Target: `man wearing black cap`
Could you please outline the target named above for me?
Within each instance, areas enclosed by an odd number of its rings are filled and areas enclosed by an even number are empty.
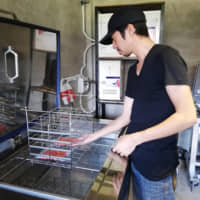
[[[193,125],[196,121],[196,113],[187,77],[187,68],[184,61],[176,50],[170,47],[163,45],[157,45],[149,38],[147,29],[145,16],[141,10],[131,7],[127,7],[119,10],[113,14],[108,23],[108,32],[100,42],[105,45],[112,44],[119,54],[127,56],[135,54],[138,61],[135,65],[131,67],[128,73],[128,78],[126,92],[124,100],[124,108],[122,114],[108,125],[102,129],[92,134],[88,134],[80,138],[79,144],[86,144],[121,128],[128,125],[127,134],[120,137],[116,142],[112,150],[122,156],[128,157],[129,162],[119,195],[118,199],[127,199],[126,195],[129,187],[130,173],[133,178],[133,188],[134,200],[175,200],[174,195],[171,175],[178,165],[177,144],[177,133]]]

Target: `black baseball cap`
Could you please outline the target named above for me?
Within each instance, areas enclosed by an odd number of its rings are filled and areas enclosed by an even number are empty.
[[[115,12],[111,17],[108,23],[108,31],[106,35],[100,40],[100,43],[106,45],[112,44],[112,34],[120,27],[124,25],[130,24],[131,23],[146,22],[145,16],[141,9],[133,7],[123,7]]]

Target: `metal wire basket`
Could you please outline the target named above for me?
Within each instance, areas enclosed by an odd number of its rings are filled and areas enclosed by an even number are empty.
[[[71,112],[62,110],[42,111],[35,111],[26,109],[26,119],[27,125],[28,141],[30,160],[33,162],[55,166],[71,168],[74,163],[78,167],[78,162],[82,158],[84,154],[83,152],[89,152],[88,149],[91,148],[95,149],[95,146],[98,146],[98,152],[101,147],[106,153],[106,148],[110,149],[114,139],[107,139],[107,145],[104,140],[102,142],[89,145],[81,147],[72,147],[72,143],[77,141],[77,138],[82,135],[87,133],[91,133],[105,125],[96,121],[92,115]]]

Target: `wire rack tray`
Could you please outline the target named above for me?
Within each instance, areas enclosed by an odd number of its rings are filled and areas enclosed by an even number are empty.
[[[84,152],[88,151],[89,146],[81,147],[72,147],[72,142],[76,142],[78,137],[86,133],[91,133],[98,129],[102,127],[103,125],[99,123],[94,119],[92,115],[86,114],[75,113],[67,111],[60,110],[44,111],[37,111],[29,110],[25,108],[26,115],[27,129],[28,138],[29,154],[30,158],[29,159],[33,162],[55,166],[71,168],[73,163],[77,163],[83,153]],[[105,144],[98,144],[106,148],[110,148],[111,143]]]
[[[1,97],[0,98],[0,137],[2,137],[7,134],[15,130],[21,126],[25,124],[25,117],[24,108],[22,107],[17,106],[14,104],[10,104],[10,102],[6,101],[7,100]]]

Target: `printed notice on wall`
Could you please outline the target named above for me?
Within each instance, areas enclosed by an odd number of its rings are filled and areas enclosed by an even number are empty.
[[[119,61],[99,61],[99,99],[104,100],[120,100],[120,72],[121,62]]]
[[[36,50],[44,51],[55,52],[56,52],[56,33],[54,33],[50,32],[37,29],[34,32],[33,48]]]
[[[160,32],[161,16],[161,11],[159,10],[155,10],[153,11],[144,11],[145,16],[147,21],[147,25],[150,38],[156,43],[159,43],[160,41]]]
[[[161,15],[161,11],[159,10],[154,10],[152,11],[144,11],[145,16],[146,18],[148,31],[151,38],[155,43],[159,43],[160,41],[160,31]],[[102,14],[98,14],[98,39],[99,41],[104,37],[107,32],[108,27],[108,22],[110,18],[112,15],[112,13],[108,13],[104,14],[100,13]],[[99,44],[99,57],[121,57],[123,56],[119,55],[117,51],[113,49],[112,45],[105,45]],[[132,54],[131,57],[135,57],[136,56]]]
[[[99,14],[98,17],[99,20],[98,27],[99,25],[98,30],[99,30],[98,35],[100,41],[106,34],[108,29],[107,25],[109,20],[112,15],[112,13],[107,13],[109,14]],[[118,54],[118,53],[114,48],[113,50],[112,45],[103,45],[99,43],[99,56],[102,57],[122,57],[122,56]]]

